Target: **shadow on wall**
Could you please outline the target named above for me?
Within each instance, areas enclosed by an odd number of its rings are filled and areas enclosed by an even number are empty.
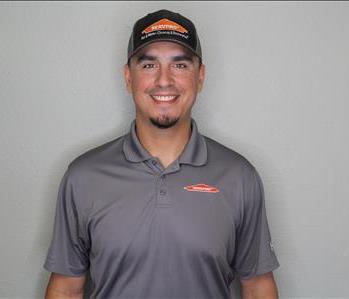
[[[90,299],[90,295],[92,292],[92,282],[90,274],[90,272],[88,271],[86,276],[86,280],[84,288],[84,294],[83,299]]]

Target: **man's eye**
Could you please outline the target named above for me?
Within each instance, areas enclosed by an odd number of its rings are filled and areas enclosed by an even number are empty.
[[[181,69],[188,67],[187,66],[187,65],[183,63],[182,63],[175,64],[175,67]]]
[[[155,66],[155,64],[144,64],[143,67],[144,69],[148,69],[156,67]]]

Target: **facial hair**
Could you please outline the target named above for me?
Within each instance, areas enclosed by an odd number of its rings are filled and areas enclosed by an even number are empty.
[[[150,117],[149,119],[153,125],[157,127],[158,128],[162,129],[166,129],[172,127],[178,122],[179,118],[171,118],[167,116],[165,116],[156,118]]]
[[[173,127],[178,122],[179,118],[180,117],[174,117],[172,118],[166,115],[163,115],[155,118],[153,117],[149,117],[149,119],[154,126],[161,129],[165,129]],[[148,94],[166,93],[171,94],[180,94],[180,91],[172,85],[170,85],[165,88],[159,87],[158,86],[147,91]]]

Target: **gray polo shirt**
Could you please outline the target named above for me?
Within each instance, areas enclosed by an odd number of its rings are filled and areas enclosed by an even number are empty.
[[[71,276],[81,276],[89,270],[92,283],[91,298],[231,298],[229,286],[235,277],[248,278],[277,269],[279,264],[272,245],[266,213],[262,181],[254,166],[245,158],[231,149],[199,133],[195,120],[191,117],[191,137],[180,156],[165,169],[158,158],[150,155],[137,138],[135,120],[133,120],[128,133],[78,156],[69,164],[59,186],[52,239],[44,265],[45,270]]]

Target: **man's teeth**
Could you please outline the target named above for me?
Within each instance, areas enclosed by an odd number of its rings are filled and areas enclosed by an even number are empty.
[[[152,96],[155,100],[160,101],[170,101],[176,98],[176,96],[156,96],[154,95]]]

